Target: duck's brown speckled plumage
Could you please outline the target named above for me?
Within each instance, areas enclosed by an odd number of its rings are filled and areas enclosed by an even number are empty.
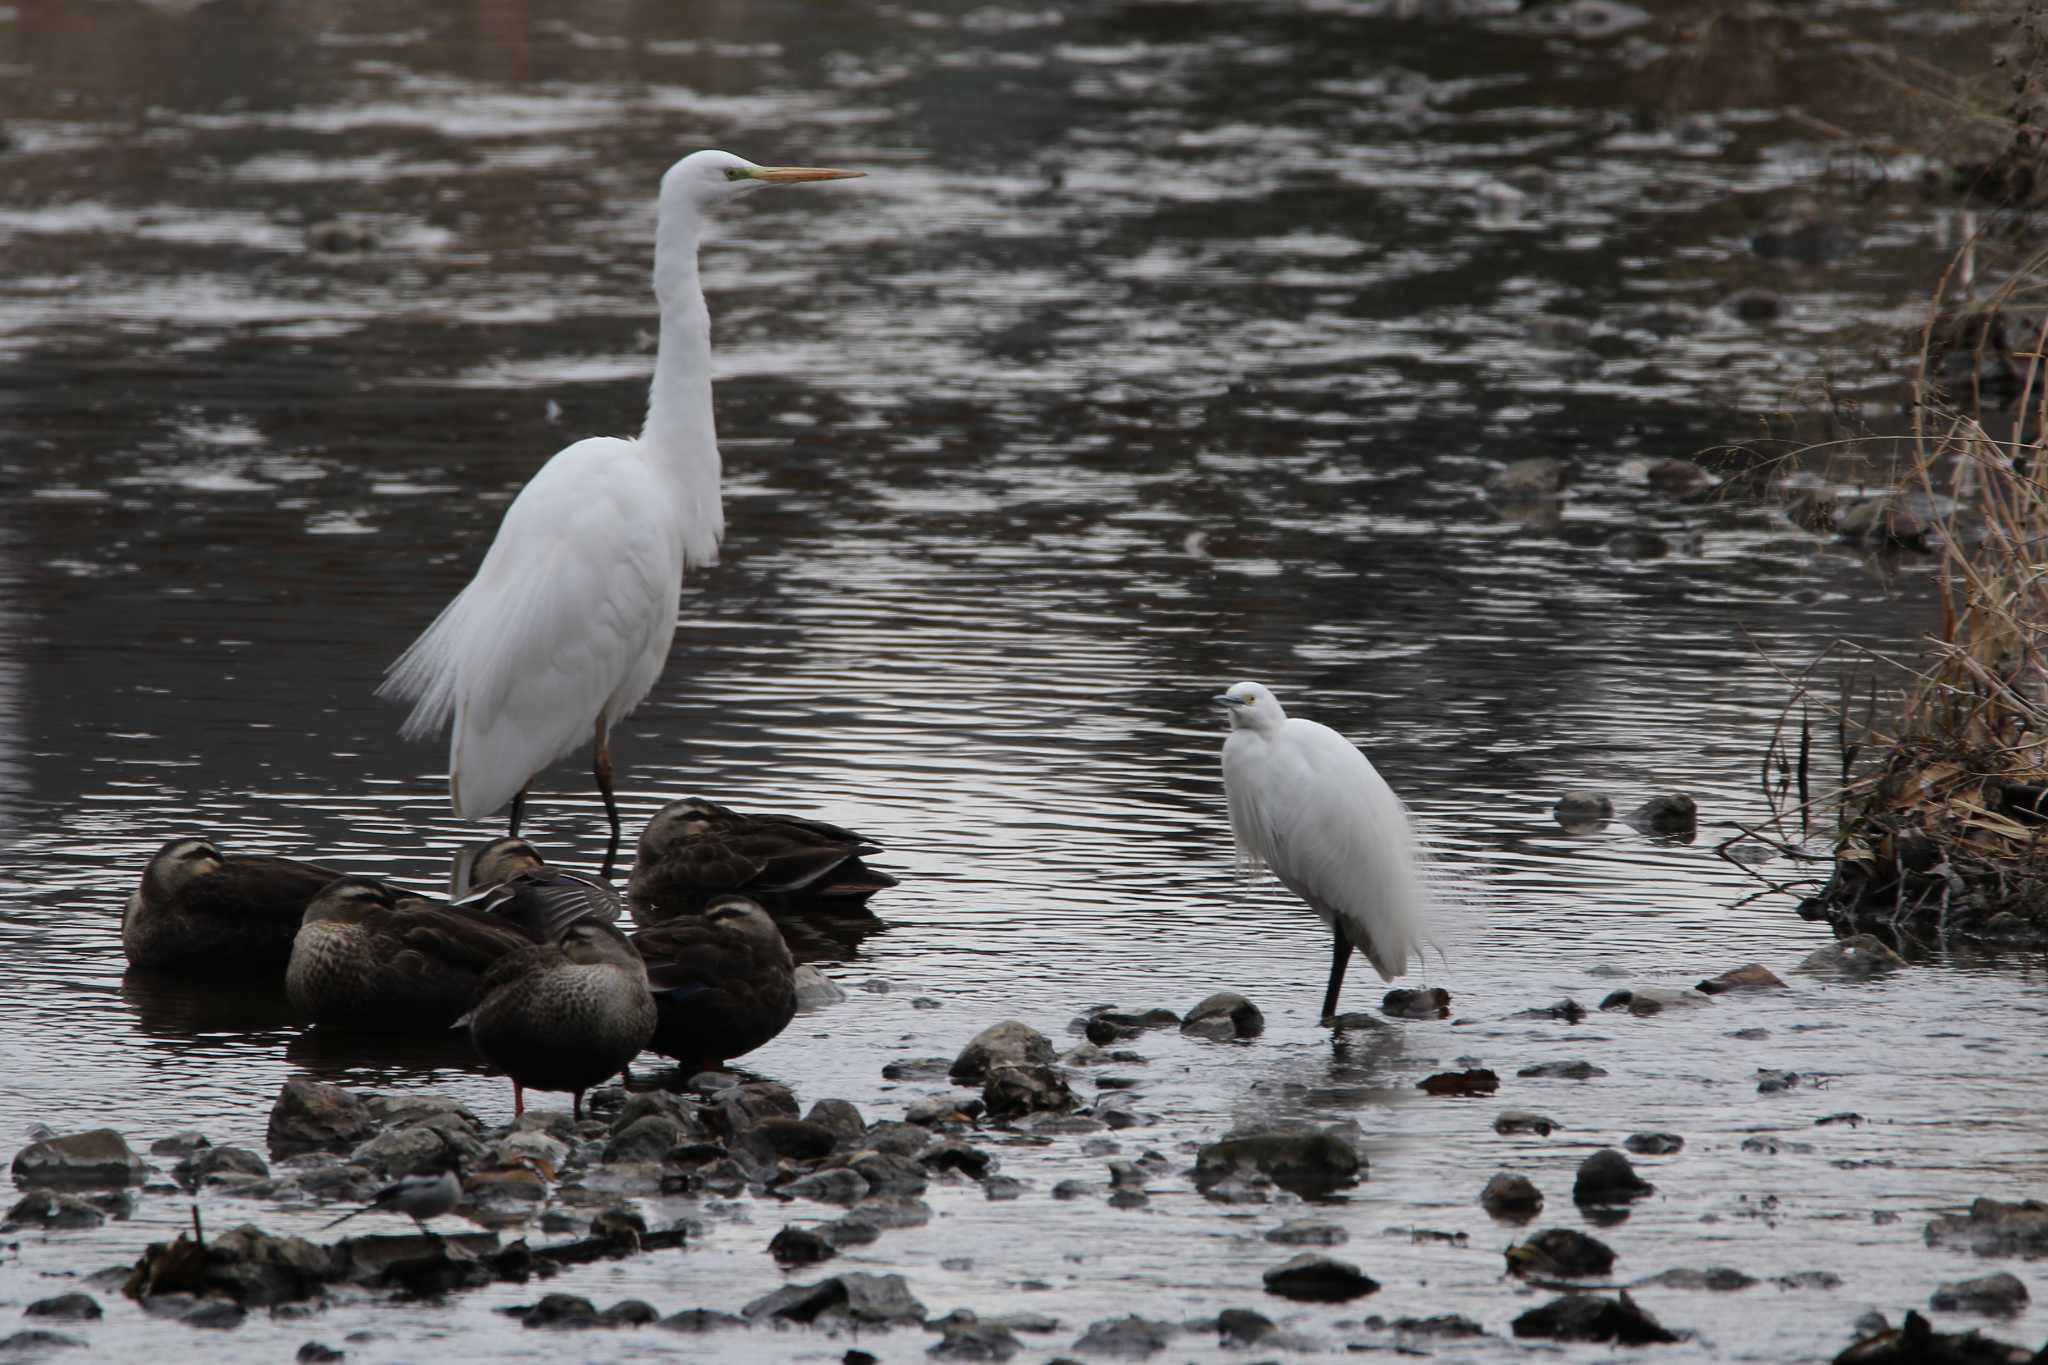
[[[864,913],[869,897],[898,883],[894,877],[867,866],[863,857],[879,852],[879,846],[856,832],[821,821],[779,814],[746,815],[701,798],[688,798],[667,804],[651,818],[641,836],[627,895],[639,922],[653,924],[700,911],[719,893],[743,893],[778,915],[818,912]]]
[[[534,944],[522,928],[477,910],[430,901],[367,878],[345,877],[325,887],[307,910],[286,971],[286,989],[296,1008],[315,1023],[380,1032],[447,1028],[476,1004],[483,977],[496,962]]]
[[[582,1091],[625,1068],[650,1040],[657,1020],[645,966],[623,934],[608,924],[586,919],[573,925],[557,944],[527,948],[498,962],[485,977],[470,1025],[471,1041],[487,1062],[510,1076],[515,1085],[515,1111],[523,1109],[523,1088],[572,1092],[579,1117]]]
[[[210,839],[187,837],[168,841],[150,861],[123,913],[122,942],[130,964],[139,968],[197,974],[280,971],[286,966],[305,910],[320,890],[343,874],[333,869],[264,855],[226,855]]]
[[[487,911],[492,916],[520,926],[534,943],[554,942],[573,924],[585,918],[613,924],[621,918],[624,906],[617,892],[605,881],[566,872],[548,865],[531,843],[510,835],[465,850],[458,856],[451,882],[457,902]]]
[[[782,1032],[797,1012],[793,957],[775,923],[758,903],[740,895],[715,897],[701,916],[682,916],[635,933],[630,940],[646,962],[659,1016],[651,1049],[677,1059],[687,1069],[709,1069],[762,1046]]]

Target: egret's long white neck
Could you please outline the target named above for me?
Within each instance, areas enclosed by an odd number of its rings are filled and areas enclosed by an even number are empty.
[[[688,566],[714,560],[722,528],[721,469],[712,404],[710,320],[699,277],[698,251],[703,219],[697,206],[680,196],[662,204],[656,240],[654,284],[660,312],[659,342],[646,419],[640,439],[647,459],[666,476],[677,500],[684,558]]]

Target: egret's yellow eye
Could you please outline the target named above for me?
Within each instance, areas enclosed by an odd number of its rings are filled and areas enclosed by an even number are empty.
[[[744,168],[736,167],[727,167],[724,172],[725,179],[730,182],[745,178],[746,172]]]
[[[1239,699],[1244,706],[1254,705],[1256,701],[1256,697],[1251,695],[1247,695]]]

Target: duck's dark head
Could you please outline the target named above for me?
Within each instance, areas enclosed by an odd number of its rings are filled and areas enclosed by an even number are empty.
[[[371,878],[350,875],[339,878],[321,889],[307,907],[305,919],[344,918],[373,909],[391,909],[397,904],[397,898],[387,886]]]
[[[641,958],[624,935],[610,925],[586,919],[578,921],[562,934],[558,944],[565,957],[575,965],[622,964],[641,965]]]
[[[715,896],[705,906],[702,917],[722,934],[729,934],[762,944],[782,944],[782,937],[771,916],[759,903],[746,896],[728,893]]]
[[[673,848],[702,838],[720,824],[732,818],[732,811],[706,799],[692,797],[669,802],[650,819],[639,840],[638,848],[640,859],[654,858]]]
[[[142,889],[145,900],[161,902],[180,894],[196,880],[218,871],[224,864],[224,856],[216,844],[204,837],[183,837],[166,843],[151,860],[143,876]]]
[[[519,873],[546,867],[545,861],[532,844],[515,836],[506,836],[466,848],[457,853],[451,878],[451,897],[459,899],[473,890],[503,882]]]

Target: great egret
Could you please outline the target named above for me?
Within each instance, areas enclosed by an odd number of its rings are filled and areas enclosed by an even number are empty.
[[[638,439],[603,437],[581,440],[555,454],[516,496],[472,581],[390,668],[379,694],[415,703],[401,733],[410,739],[427,738],[452,721],[449,759],[451,804],[463,819],[483,819],[511,801],[510,833],[518,834],[526,789],[536,774],[586,741],[593,742],[593,771],[611,826],[602,876],[610,877],[621,837],[608,740],[610,728],[646,696],[665,666],[677,620],[682,575],[713,560],[723,531],[719,457],[713,417],[709,316],[699,278],[698,249],[705,213],[716,204],[762,186],[858,177],[859,171],[761,166],[723,151],[705,150],[683,157],[662,176],[652,279],[660,310],[659,342],[645,423]]]
[[[1360,750],[1336,731],[1313,721],[1289,717],[1268,687],[1242,681],[1214,699],[1227,709],[1232,731],[1222,751],[1222,767],[1239,863],[1251,872],[1264,865],[1331,927],[1335,940],[1322,1017],[1333,1018],[1352,950],[1361,950],[1384,981],[1405,973],[1411,953],[1420,953],[1425,934],[1423,919],[1427,899],[1412,825],[1405,806]]]
[[[705,799],[692,797],[670,802],[655,813],[639,837],[636,862],[627,893],[637,919],[647,925],[698,912],[720,893],[739,892],[777,913],[833,912],[864,915],[866,901],[877,892],[897,885],[897,879],[867,866],[862,857],[881,851],[879,846],[856,832],[821,821],[780,814],[746,815]]]
[[[170,840],[153,856],[123,912],[122,939],[128,959],[134,967],[204,974],[280,970],[286,965],[307,906],[322,889],[342,874],[337,870],[264,855],[227,855],[209,838],[187,837]]]

